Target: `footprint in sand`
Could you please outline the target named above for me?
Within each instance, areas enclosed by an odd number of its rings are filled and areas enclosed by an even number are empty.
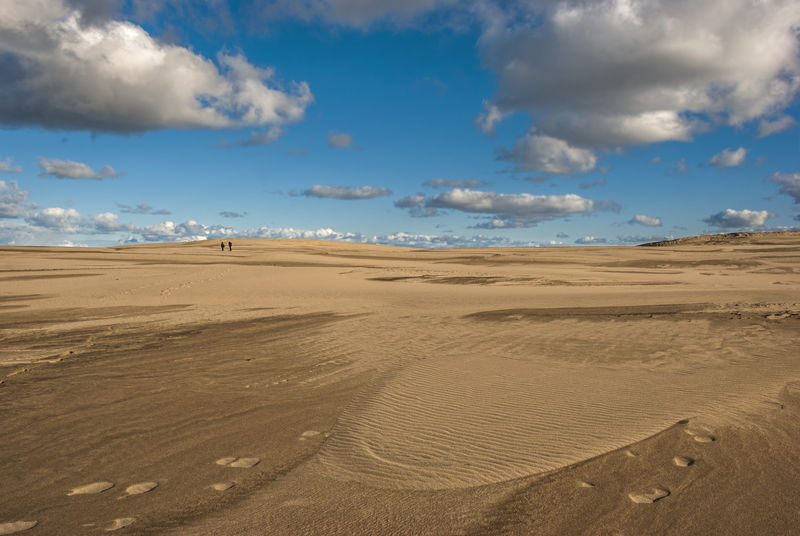
[[[260,458],[241,458],[228,465],[229,467],[246,468],[251,468],[260,463]]]
[[[260,458],[252,457],[254,458],[246,458],[227,457],[216,460],[216,464],[229,467],[244,468],[251,468],[261,462]]]
[[[233,487],[234,487],[235,483],[233,482],[223,482],[219,483],[215,483],[210,486],[208,486],[217,491],[225,491]]]
[[[716,438],[710,430],[702,431],[695,430],[691,429],[686,429],[685,432],[694,438],[695,442],[706,443],[710,443],[716,441]]]
[[[314,430],[309,430],[302,433],[299,439],[300,441],[304,441],[310,438],[318,436],[321,432]]]
[[[652,488],[651,491],[634,492],[627,494],[632,502],[644,504],[654,503],[670,495],[668,490],[661,488]]]
[[[118,518],[114,520],[110,526],[105,529],[105,531],[115,531],[129,526],[135,522],[135,518],[130,517],[126,518]]]
[[[680,456],[675,456],[673,459],[673,464],[679,467],[686,467],[690,466],[694,464],[694,459],[688,457]]]
[[[17,521],[13,522],[8,522],[0,523],[0,535],[7,535],[16,533],[28,530],[36,526],[39,523],[36,521]]]
[[[91,494],[96,494],[101,493],[115,486],[112,482],[96,482],[71,489],[67,495],[70,496],[74,495]]]
[[[125,490],[128,495],[137,495],[146,493],[153,490],[158,486],[158,482],[142,482],[130,486]]]

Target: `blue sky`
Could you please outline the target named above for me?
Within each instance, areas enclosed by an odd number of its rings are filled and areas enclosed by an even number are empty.
[[[425,0],[194,1],[114,0],[4,0],[0,10],[0,243],[23,245],[107,245],[236,237],[301,237],[426,247],[605,244],[633,244],[670,237],[745,230],[796,230],[800,223],[800,4],[790,0],[711,0],[701,3],[682,0],[481,1]]]

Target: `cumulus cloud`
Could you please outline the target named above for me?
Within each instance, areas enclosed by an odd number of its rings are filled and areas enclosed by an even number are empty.
[[[87,179],[100,180],[114,178],[121,176],[122,174],[115,171],[111,166],[105,165],[100,168],[99,171],[94,171],[91,167],[84,163],[68,160],[50,159],[39,157],[39,166],[41,169],[40,177],[45,177],[49,176],[61,179]]]
[[[724,211],[714,214],[703,220],[713,226],[721,228],[738,228],[763,227],[767,219],[774,216],[774,215],[765,210],[759,211],[754,211],[746,209],[740,210],[736,210],[728,208]]]
[[[184,47],[162,42],[152,37],[144,28],[130,22],[98,18],[90,25],[83,24],[82,14],[63,1],[33,2],[26,0],[6,0],[0,3],[0,70],[5,74],[0,79],[0,123],[8,125],[37,125],[47,128],[126,133],[168,128],[220,128],[285,124],[301,120],[314,98],[306,82],[292,83],[288,90],[276,83],[273,69],[252,66],[241,54],[218,54],[215,62]]]
[[[430,180],[423,183],[423,186],[429,186],[435,188],[449,187],[450,188],[456,187],[461,188],[476,188],[483,184],[481,181],[474,179],[455,179],[453,180],[441,178],[435,178],[437,179]]]
[[[347,148],[353,145],[353,139],[351,135],[346,133],[340,133],[330,132],[328,135],[328,143],[329,147],[338,148]]]
[[[624,244],[640,244],[670,240],[676,239],[674,235],[629,235],[625,236],[617,236],[617,242]]]
[[[156,224],[135,228],[134,232],[142,236],[145,241],[163,242],[204,240],[212,238],[227,237],[234,236],[235,232],[231,227],[216,225],[211,226],[202,224],[194,220],[188,220],[182,223],[178,223],[171,221],[166,221]]]
[[[425,205],[426,197],[422,194],[418,194],[416,195],[408,196],[400,199],[394,202],[394,206],[398,208],[407,209],[410,216],[415,217],[429,217],[436,216],[440,213],[436,208]]]
[[[74,233],[78,233],[82,222],[82,218],[76,210],[71,208],[67,209],[59,207],[49,207],[27,217],[26,221],[33,225],[43,227],[48,229]]]
[[[18,173],[22,172],[21,166],[17,165],[13,165],[13,158],[8,157],[3,160],[0,160],[0,174],[7,173]]]
[[[710,161],[711,165],[719,167],[738,167],[745,161],[748,150],[743,147],[733,150],[729,148],[724,149],[723,151],[713,156]]]
[[[0,180],[0,218],[6,218],[10,219],[17,218],[22,218],[29,214],[31,210],[38,208],[38,206],[27,201],[28,192],[20,190],[16,181],[7,182]]]
[[[69,245],[72,243],[65,239],[63,233],[21,222],[8,222],[0,221],[0,244],[17,245]]]
[[[446,192],[432,196],[425,201],[426,206],[434,208],[452,209],[472,213],[493,214],[489,222],[479,226],[490,228],[521,227],[529,227],[541,222],[566,217],[572,214],[588,214],[603,208],[618,209],[609,202],[597,202],[573,194],[544,196],[525,193],[517,194],[508,194],[457,188]]]
[[[584,236],[573,241],[577,244],[584,245],[599,244],[603,244],[607,243],[607,238],[600,238],[592,236]]]
[[[29,213],[24,220],[31,226],[28,231],[35,232],[44,230],[58,232],[64,234],[108,234],[123,231],[130,231],[135,229],[134,224],[120,222],[118,215],[108,212],[85,218],[74,208],[49,207],[37,212]]]
[[[418,205],[425,200],[425,196],[422,194],[418,194],[416,195],[408,196],[400,199],[394,202],[394,206],[400,208],[410,208]]]
[[[488,100],[483,100],[484,111],[474,118],[473,122],[483,133],[490,136],[494,136],[496,132],[496,125],[503,119],[504,115],[496,105],[491,104]]]
[[[536,131],[530,131],[525,135],[517,140],[512,150],[502,152],[499,158],[514,161],[520,170],[566,175],[591,171],[597,163],[596,157],[591,151],[570,145],[567,141],[549,136],[536,134]]]
[[[368,199],[391,195],[392,192],[386,188],[375,188],[371,186],[366,186],[354,188],[350,187],[338,187],[322,185],[314,185],[310,189],[302,191],[302,195],[309,197],[329,198],[347,200],[353,200]]]
[[[479,42],[484,64],[498,75],[498,90],[490,102],[502,113],[527,112],[536,128],[536,136],[544,136],[587,151],[667,141],[684,141],[719,124],[740,125],[779,113],[790,105],[800,88],[800,70],[796,30],[800,20],[800,5],[794,0],[753,1],[749,0],[650,0],[644,1],[600,0],[575,2],[522,2],[509,9],[485,6],[480,10],[485,26]]]
[[[659,217],[652,217],[640,214],[636,214],[632,219],[627,222],[630,224],[637,224],[649,227],[659,227],[663,224]]]
[[[421,248],[467,248],[490,247],[532,247],[542,245],[531,241],[515,241],[503,236],[487,236],[479,234],[469,237],[450,234],[437,235],[433,234],[411,233],[401,231],[384,235],[364,235],[360,233],[341,232],[330,228],[322,228],[314,230],[299,230],[291,228],[275,228],[261,227],[240,232],[236,236],[256,238],[299,238],[377,244]]]
[[[759,123],[758,130],[758,137],[760,138],[764,137],[787,130],[793,127],[796,123],[795,119],[788,115],[784,115],[772,121],[763,118]]]
[[[106,234],[121,231],[128,231],[134,228],[133,224],[120,222],[118,215],[110,212],[106,212],[93,216],[90,220],[93,227],[93,232],[102,234]]]
[[[781,186],[780,193],[793,197],[795,204],[800,205],[800,173],[781,173],[777,172],[772,175],[771,181]]]
[[[172,214],[169,210],[165,209],[155,209],[151,206],[145,203],[138,204],[134,207],[126,204],[117,203],[121,213],[134,214],[166,215]]]

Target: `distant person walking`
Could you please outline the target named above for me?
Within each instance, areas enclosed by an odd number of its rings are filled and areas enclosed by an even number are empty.
[[[225,243],[223,242],[225,241],[221,242],[221,249],[224,253],[225,247]]]
[[[229,251],[232,251],[232,243],[230,240],[228,243]],[[223,244],[223,250],[224,248],[224,242]]]

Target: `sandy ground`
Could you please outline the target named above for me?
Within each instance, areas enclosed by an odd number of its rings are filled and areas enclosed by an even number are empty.
[[[415,535],[548,534],[797,534],[800,514],[800,233],[683,241],[662,247],[462,250],[432,251],[308,241],[234,240],[234,250],[222,253],[217,242],[83,249],[2,247],[0,256],[0,533],[86,535],[107,533],[188,535],[401,534]]]

